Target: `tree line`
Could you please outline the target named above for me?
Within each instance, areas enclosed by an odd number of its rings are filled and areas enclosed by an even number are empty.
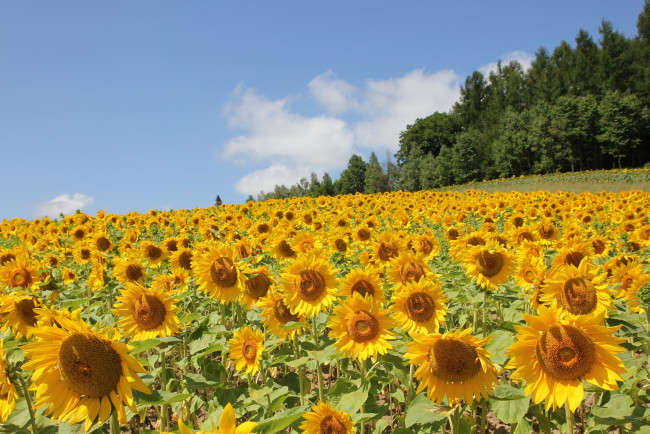
[[[475,70],[461,86],[459,101],[447,112],[436,112],[409,125],[401,132],[395,165],[389,158],[381,165],[373,152],[367,164],[359,155],[353,155],[338,180],[334,181],[325,173],[320,181],[315,173],[291,187],[276,186],[275,191],[258,195],[258,200],[277,198],[342,194],[359,192],[372,193],[395,190],[415,191],[502,177],[618,167],[637,167],[650,162],[650,0],[646,0],[637,21],[637,36],[629,38],[614,29],[609,20],[600,22],[598,42],[585,30],[578,31],[574,46],[564,41],[551,52],[541,46],[527,71],[516,60],[504,65],[500,62],[487,76]]]

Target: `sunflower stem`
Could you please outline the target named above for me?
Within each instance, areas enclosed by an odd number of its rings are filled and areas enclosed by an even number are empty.
[[[487,417],[488,411],[487,412],[488,401],[482,398],[481,403],[481,414],[480,431],[479,431],[481,434],[486,432],[487,421]]]
[[[265,372],[266,368],[266,366],[262,360],[260,360],[260,365],[259,370],[261,375],[262,385],[264,387],[266,387],[266,383],[267,377]],[[270,392],[269,394],[267,394],[266,393],[268,406],[267,411],[267,417],[270,417],[272,413],[272,405],[270,396]]]
[[[566,433],[569,434],[573,434],[574,418],[573,412],[570,410],[569,405],[568,403],[565,403],[565,409],[567,428]]]
[[[166,350],[160,350],[160,358],[161,380],[161,390],[166,391],[167,380],[166,365]],[[168,409],[168,404],[163,404],[161,410],[161,422],[160,427],[161,431],[167,431],[167,423],[168,417],[167,418]]]
[[[318,385],[319,401],[324,402],[323,386],[323,377],[321,364],[317,360],[317,371]],[[314,338],[315,345],[318,350],[319,347],[319,343],[317,327],[316,314],[312,318],[312,331]]]
[[[406,401],[406,406],[405,411],[409,407],[412,400],[413,394],[413,383],[414,369],[414,365],[410,364],[409,367],[409,372],[408,385]]]
[[[366,376],[366,360],[360,360],[360,368],[361,378],[360,385],[363,386],[365,382]],[[361,434],[365,434],[365,423],[361,421]],[[361,414],[365,413],[365,401],[361,406]]]
[[[304,392],[305,380],[305,374],[304,365],[302,365],[298,368],[299,372],[299,385],[301,405],[305,404]],[[297,332],[293,337],[294,350],[295,354],[296,360],[300,358],[300,352],[301,354],[299,342]]]
[[[120,434],[120,426],[118,418],[117,410],[114,409],[111,414],[110,425],[110,433],[113,434]]]
[[[35,412],[34,411],[29,391],[25,381],[21,374],[17,375],[23,391],[24,395],[30,416],[31,426],[32,424],[32,430],[33,434],[37,434],[38,432],[36,424]]]
[[[484,339],[487,335],[487,319],[486,321],[487,315],[486,316],[487,306],[487,290],[484,290],[483,295],[483,300],[482,321],[482,336]]]

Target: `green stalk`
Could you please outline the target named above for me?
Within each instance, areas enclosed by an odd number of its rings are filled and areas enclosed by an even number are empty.
[[[110,427],[110,434],[120,434],[120,424],[118,420],[117,410],[113,409],[112,414],[111,412]]]
[[[568,403],[565,403],[565,410],[567,426],[567,434],[573,434],[574,419],[573,414],[570,409]]]
[[[409,372],[408,385],[406,401],[406,406],[405,411],[409,407],[412,400],[413,394],[413,383],[414,369],[414,365],[410,364],[412,365],[409,365]]]
[[[487,304],[487,290],[484,290],[483,295],[483,302],[482,323],[482,337],[485,338],[487,334],[487,322],[486,318]]]
[[[299,387],[300,393],[301,405],[305,404],[304,392],[305,380],[305,373],[304,366],[300,366],[298,369],[299,373]],[[294,334],[293,341],[294,345],[294,349],[296,360],[300,358],[300,348],[298,336],[297,334]]]
[[[321,364],[317,361],[318,388],[319,396],[319,401],[324,402],[323,385],[323,377]],[[316,321],[316,314],[312,318],[312,331],[316,348],[319,348],[318,335]]]
[[[161,350],[160,353],[161,382],[161,390],[166,391],[167,380],[166,369],[166,350]],[[161,411],[161,421],[160,428],[161,432],[167,431],[167,424],[168,416],[167,418],[168,408],[168,404],[163,404]]]
[[[480,433],[486,433],[487,418],[488,410],[487,412],[487,407],[488,403],[487,400],[483,399],[481,401],[481,416]]]
[[[360,361],[361,373],[361,380],[360,384],[362,387],[365,382],[366,372],[366,362],[367,361],[364,360]],[[361,434],[365,434],[365,423],[361,422]],[[365,413],[365,402],[364,402],[361,407],[361,413]]]
[[[266,377],[267,379],[265,372],[266,367],[263,361],[261,359],[260,364],[260,368],[259,368],[261,376],[262,382],[262,386],[266,388]],[[270,393],[266,394],[268,406],[267,411],[267,417],[270,417],[272,413],[272,405],[270,397]]]
[[[32,434],[38,434],[36,423],[35,413],[33,408],[31,399],[29,391],[25,381],[22,376],[19,374],[15,376],[17,376],[20,382],[25,398],[28,409],[30,415],[30,419],[32,427]]]

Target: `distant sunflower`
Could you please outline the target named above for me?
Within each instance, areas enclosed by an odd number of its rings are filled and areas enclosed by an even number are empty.
[[[532,401],[536,404],[546,399],[546,409],[561,407],[567,402],[571,411],[575,411],[584,398],[583,380],[607,390],[618,389],[617,381],[622,381],[620,374],[626,372],[624,365],[616,355],[626,350],[618,345],[625,339],[612,336],[621,326],[609,328],[602,325],[604,311],[594,315],[583,315],[571,320],[560,320],[546,307],[540,306],[538,310],[539,316],[523,315],[528,325],[516,325],[517,341],[509,347],[507,353],[511,358],[506,368],[514,369],[511,378],[516,381],[526,382],[525,394],[532,394]]]
[[[87,285],[94,291],[99,291],[104,288],[104,281],[105,283],[104,274],[104,268],[102,264],[98,262],[94,262],[90,271],[87,281]]]
[[[377,236],[373,245],[373,256],[377,264],[388,265],[391,259],[396,258],[401,254],[404,249],[402,245],[402,239],[391,231],[384,231]]]
[[[260,331],[247,326],[235,331],[233,339],[229,340],[229,356],[235,363],[235,368],[248,374],[254,375],[259,369],[262,358],[262,354],[265,348],[263,344],[264,334]]]
[[[183,247],[171,253],[170,263],[175,267],[180,267],[188,271],[192,269],[193,250],[189,248]]]
[[[61,271],[61,277],[65,285],[69,285],[77,281],[77,274],[73,271],[67,267],[64,266]]]
[[[305,413],[303,417],[305,420],[301,423],[300,428],[304,434],[354,434],[354,425],[349,414],[339,410],[335,410],[329,403],[319,401],[318,404],[311,406],[313,412]]]
[[[11,413],[16,407],[15,403],[17,394],[15,386],[10,379],[6,369],[3,344],[4,341],[0,339],[0,422],[5,423]]]
[[[336,288],[337,284],[335,276],[337,271],[330,266],[328,261],[313,254],[301,255],[284,268],[285,272],[281,276],[281,292],[292,313],[309,317],[317,314],[324,310],[332,304],[336,298],[337,292]]]
[[[545,278],[547,270],[542,258],[538,257],[532,257],[530,258],[525,258],[517,265],[515,276],[515,282],[517,286],[527,291],[540,285],[541,281]]]
[[[297,254],[295,250],[291,246],[285,236],[279,235],[274,238],[271,243],[272,247],[273,246],[271,254],[279,261],[283,261],[287,259],[295,258]]]
[[[427,388],[427,398],[436,403],[441,403],[446,396],[449,404],[453,406],[463,400],[468,403],[481,396],[488,398],[497,380],[493,364],[487,359],[492,355],[483,347],[491,341],[491,336],[479,339],[471,335],[471,328],[462,331],[448,332],[444,334],[435,333],[431,334],[412,334],[414,341],[408,344],[405,356],[411,365],[419,366],[414,374],[416,379],[421,380],[417,393]]]
[[[358,293],[354,293],[351,297],[342,302],[340,306],[335,307],[333,313],[329,318],[328,326],[331,330],[329,336],[337,340],[333,345],[347,356],[362,361],[370,357],[377,358],[377,354],[384,354],[392,347],[388,341],[395,338],[395,333],[390,330],[394,322],[388,318],[388,311],[380,308],[379,304],[367,296],[363,297]]]
[[[229,303],[237,300],[244,289],[243,275],[240,271],[234,253],[232,246],[228,245],[216,247],[211,244],[206,251],[201,253],[198,257],[193,259],[193,271],[200,290],[206,293],[211,297],[223,303]]]
[[[32,329],[37,323],[36,313],[35,309],[43,305],[38,298],[25,294],[16,292],[11,294],[0,295],[0,322],[2,325],[1,331],[10,330],[14,333],[17,341],[23,336],[30,338],[32,333]]]
[[[630,261],[625,264],[621,265],[613,270],[609,281],[615,284],[619,284],[618,290],[616,297],[625,301],[633,312],[642,312],[645,310],[639,306],[640,301],[639,296],[639,291],[641,287],[650,281],[650,274],[644,272],[642,264],[636,261]]]
[[[234,410],[231,404],[229,402],[225,407],[221,414],[218,428],[217,428],[212,421],[212,427],[209,433],[228,434],[250,434],[254,428],[258,425],[258,423],[249,421],[244,422],[238,426],[236,426],[236,420]],[[179,419],[178,423],[181,434],[209,434],[205,431],[198,431],[196,432],[187,427],[183,421]]]
[[[394,285],[395,290],[398,291],[408,283],[416,282],[422,279],[428,280],[437,277],[423,260],[421,256],[411,251],[408,251],[397,257],[390,260],[390,267],[387,271],[388,282]]]
[[[91,262],[96,254],[96,252],[91,244],[84,241],[85,242],[80,242],[73,247],[73,256],[76,263],[81,264],[85,264]]]
[[[390,308],[393,313],[392,317],[395,321],[397,326],[410,333],[418,333],[437,332],[440,325],[446,323],[445,316],[448,310],[446,304],[449,300],[443,291],[439,280],[430,281],[425,279],[420,280],[408,283],[399,290],[395,292],[391,300],[395,304]]]
[[[25,289],[30,289],[34,290],[38,288],[39,279],[38,274],[38,270],[30,261],[26,255],[18,255],[13,257],[13,259],[7,260],[0,268],[0,284],[10,289],[21,287]]]
[[[147,288],[135,283],[127,283],[126,286],[116,298],[117,302],[112,312],[118,318],[116,324],[120,329],[123,335],[135,341],[175,335],[179,332],[178,326],[179,321],[176,313],[180,310],[175,304],[175,300],[162,288]]]
[[[300,231],[294,236],[289,240],[291,247],[297,254],[306,253],[310,252],[313,249],[322,249],[322,243],[319,237],[316,237],[314,232],[303,230]]]
[[[244,284],[245,289],[241,297],[241,303],[249,308],[256,304],[262,297],[266,296],[270,289],[275,283],[273,277],[269,268],[265,266],[263,267],[259,267],[254,270],[248,270],[247,274],[251,277],[246,277]]]
[[[467,251],[464,257],[464,265],[469,276],[475,281],[477,285],[485,290],[496,290],[499,284],[504,284],[509,280],[514,271],[515,265],[511,254],[509,250],[503,247],[495,240],[490,240],[484,245],[478,245]]]
[[[47,407],[44,413],[54,419],[74,424],[84,421],[87,432],[95,422],[102,424],[109,416],[114,409],[117,413],[119,422],[123,424],[127,422],[124,405],[128,406],[133,412],[137,412],[131,389],[150,394],[151,392],[137,374],[146,372],[138,361],[128,353],[132,348],[126,344],[110,339],[107,333],[94,330],[81,321],[72,321],[60,316],[58,320],[60,327],[52,327],[44,326],[34,329],[33,334],[37,341],[20,347],[29,361],[22,365],[23,370],[32,370],[32,389],[36,391],[36,396],[33,404],[34,408]]]
[[[114,266],[113,272],[116,278],[119,282],[124,284],[128,282],[141,282],[147,276],[143,266],[136,257],[128,255],[121,259],[118,259]]]
[[[278,293],[271,291],[265,296],[259,299],[258,305],[262,310],[260,314],[265,328],[267,331],[280,338],[287,338],[292,339],[294,335],[301,335],[306,327],[301,327],[286,329],[279,328],[290,322],[306,322],[304,315],[296,315],[292,313],[285,303],[283,297]]]
[[[382,283],[380,277],[380,270],[372,266],[362,267],[352,269],[347,275],[341,279],[339,285],[341,296],[351,296],[355,293],[359,293],[363,296],[369,295],[373,300],[381,305],[385,303],[385,295],[382,287]]]
[[[552,311],[557,312],[559,316],[595,315],[601,312],[606,312],[611,306],[613,301],[611,292],[607,285],[605,274],[599,272],[584,259],[578,268],[570,265],[550,269],[545,279],[540,300],[544,303],[549,305]]]
[[[149,268],[156,269],[160,267],[163,263],[167,256],[167,250],[164,248],[159,246],[152,242],[148,241],[144,241],[139,244],[140,255],[142,259],[147,261]]]
[[[410,250],[419,255],[426,261],[429,261],[439,254],[440,250],[440,246],[436,237],[432,234],[428,234],[424,233],[415,235],[410,238],[407,246]]]
[[[571,265],[577,268],[583,260],[589,262],[594,255],[593,247],[589,241],[583,241],[574,237],[564,246],[560,250],[553,258],[552,266],[559,267],[563,265]]]

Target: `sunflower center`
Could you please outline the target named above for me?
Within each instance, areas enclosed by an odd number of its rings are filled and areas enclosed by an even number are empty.
[[[242,355],[247,362],[251,363],[255,362],[257,355],[258,346],[256,341],[252,340],[246,340],[242,345]]]
[[[397,256],[397,248],[395,244],[391,242],[382,242],[379,247],[378,254],[379,258],[383,261],[387,261]]]
[[[171,252],[174,252],[178,250],[178,241],[176,240],[167,240],[165,244],[166,244],[167,249]]]
[[[327,415],[321,420],[320,425],[320,433],[325,434],[343,434],[347,432],[346,425],[332,415]]]
[[[477,236],[471,236],[467,241],[467,245],[473,246],[484,245],[486,244],[485,240],[481,237]]]
[[[129,264],[126,268],[126,269],[125,273],[127,278],[131,281],[136,281],[141,279],[142,277],[142,270],[140,266],[136,264]]]
[[[408,317],[418,322],[425,322],[431,319],[435,311],[435,304],[433,299],[429,294],[422,292],[416,292],[409,296],[406,301],[406,305]]]
[[[524,221],[524,219],[520,216],[518,216],[513,219],[513,223],[515,227],[520,227],[523,225]]]
[[[0,256],[0,265],[3,265],[8,262],[16,259],[15,255],[12,253],[6,253]]]
[[[432,373],[441,379],[450,382],[462,382],[472,378],[481,370],[481,366],[476,349],[469,344],[458,340],[446,339],[440,339],[432,345],[429,356],[429,364]]]
[[[111,245],[111,243],[109,239],[103,236],[99,236],[101,237],[98,237],[95,243],[97,248],[101,251],[105,251],[109,249]]]
[[[224,257],[220,257],[211,264],[210,271],[210,275],[213,282],[219,286],[224,287],[231,287],[237,283],[237,271],[231,258]]]
[[[376,338],[379,334],[379,324],[376,318],[366,311],[357,311],[354,316],[348,319],[346,324],[348,333],[351,339],[359,343],[367,342]]]
[[[375,296],[375,289],[371,283],[366,280],[362,279],[355,282],[352,286],[351,291],[352,295],[355,291],[365,297],[366,295]]]
[[[604,241],[597,239],[592,242],[592,246],[596,255],[600,254],[604,252],[606,246]]]
[[[447,232],[447,235],[450,240],[456,240],[459,236],[460,235],[458,230],[454,228],[450,228]]]
[[[476,267],[480,273],[487,277],[492,277],[498,274],[502,270],[504,261],[502,254],[500,252],[496,252],[482,251],[476,258]]]
[[[289,258],[295,256],[295,252],[291,247],[286,240],[282,240],[279,245],[279,251],[282,257]]]
[[[146,248],[146,255],[148,259],[153,261],[157,260],[161,257],[163,252],[161,248],[152,245],[148,245]]]
[[[404,284],[413,282],[417,282],[425,273],[423,268],[418,264],[412,261],[406,263],[401,267],[400,274],[401,280]]]
[[[577,251],[571,251],[565,256],[564,260],[565,264],[570,265],[577,267],[581,264],[580,263],[585,256],[581,252]]]
[[[570,381],[580,378],[590,370],[595,358],[595,348],[590,338],[582,331],[576,327],[565,325],[554,325],[542,334],[536,346],[536,355],[543,369],[554,379]]]
[[[34,311],[35,305],[32,299],[24,299],[15,304],[16,312],[20,318],[21,323],[25,324],[29,326],[34,326],[36,323],[36,314]]]
[[[111,342],[92,335],[86,335],[77,333],[72,335],[62,342],[59,352],[59,364],[62,376],[73,391],[90,398],[98,398],[109,395],[118,386],[122,373],[121,356],[111,347]]]
[[[31,285],[32,281],[31,274],[22,268],[15,270],[11,273],[10,279],[11,287],[16,287],[20,286],[23,287],[27,287]]]
[[[430,254],[433,250],[434,245],[431,241],[426,239],[423,239],[419,241],[419,251],[425,254],[426,255]]]
[[[259,233],[268,233],[270,230],[269,224],[263,223],[259,225],[258,226],[257,228]]]
[[[271,283],[268,277],[264,274],[260,273],[247,280],[245,286],[248,294],[251,298],[258,299],[265,296],[267,293]]]
[[[147,330],[153,329],[160,326],[164,321],[166,314],[166,309],[163,302],[157,297],[150,295],[144,295],[134,302],[133,315],[136,322],[142,329]]]
[[[302,300],[311,301],[318,299],[325,291],[325,280],[321,273],[314,270],[308,269],[302,271],[298,274],[298,278],[296,282],[296,288],[300,297]]]
[[[534,282],[535,274],[533,270],[529,268],[529,269],[526,270],[524,274],[524,279],[527,283],[531,284]]]
[[[517,237],[517,241],[520,243],[524,241],[524,240],[531,241],[531,242],[534,241],[534,237],[533,234],[528,231],[524,231],[520,233],[519,233]]]
[[[191,270],[192,256],[192,252],[187,250],[182,252],[181,252],[178,257],[178,264],[183,268],[187,270]]]
[[[337,238],[334,243],[337,250],[338,251],[344,253],[347,249],[347,243],[343,240],[339,238]]]
[[[545,224],[540,227],[539,232],[540,235],[543,239],[548,240],[552,238],[555,232],[553,227],[549,224]]]
[[[288,308],[284,303],[282,299],[279,299],[275,301],[273,308],[273,312],[277,320],[283,325],[291,321],[299,321],[298,315],[292,314]]]
[[[86,260],[90,258],[91,256],[91,251],[88,249],[84,248],[80,250],[80,255],[82,259]]]
[[[579,315],[590,313],[595,309],[598,301],[595,287],[591,281],[582,277],[568,279],[565,283],[561,295],[561,300],[564,307],[572,314]]]
[[[369,239],[370,239],[371,234],[370,233],[367,229],[363,228],[361,228],[361,229],[357,231],[357,235],[360,240],[362,241],[366,241]]]

